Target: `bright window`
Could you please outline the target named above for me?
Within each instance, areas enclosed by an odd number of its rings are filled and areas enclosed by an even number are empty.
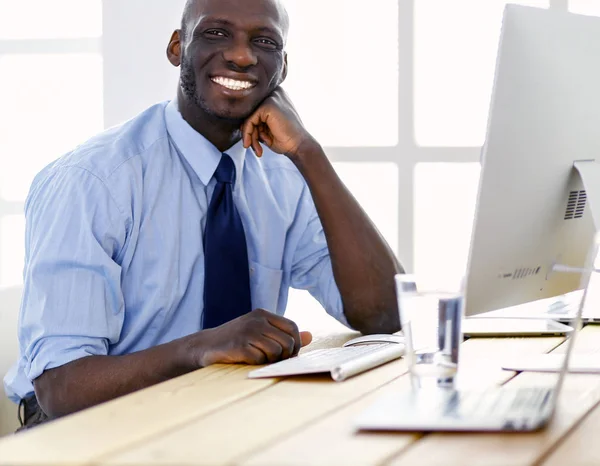
[[[414,241],[416,273],[430,278],[442,286],[447,279],[450,286],[465,275],[477,193],[480,168],[478,163],[457,164],[449,163],[422,163],[416,165],[415,174],[415,230]]]
[[[100,37],[102,33],[102,7],[101,0],[0,0],[0,40],[62,39],[67,38],[83,38]]]
[[[482,145],[484,140],[500,31],[505,0],[414,0],[415,37],[414,52],[414,109],[415,137],[418,145],[442,147],[447,146],[465,147]],[[548,0],[531,0],[510,2],[533,6],[548,7]],[[404,63],[400,69],[407,69]]]
[[[395,251],[398,234],[398,167],[396,163],[343,162],[336,162],[334,166],[339,176],[376,225],[389,244]]]
[[[569,10],[574,13],[583,14],[593,16],[600,16],[600,0],[569,0]]]
[[[102,104],[102,58],[96,54],[52,54],[42,55],[28,54],[0,56],[0,74],[3,78],[0,88],[0,125],[3,129],[3,136],[0,140],[0,153],[7,155],[0,160],[0,197],[7,201],[24,201],[34,175],[48,163],[72,149],[89,137],[103,129]]]
[[[22,2],[0,0],[0,103],[0,126],[2,133],[0,140],[0,288],[22,285],[24,230],[23,204],[34,175],[51,161],[59,157],[89,137],[103,129],[103,59],[98,51],[102,34],[102,0],[29,0]]]
[[[344,0],[289,0],[285,1],[291,19],[291,26],[287,49],[289,60],[289,77],[284,85],[308,128],[322,145],[345,147],[360,146],[367,147],[396,146],[398,135],[398,10],[397,0],[371,0],[367,9],[363,3]]]

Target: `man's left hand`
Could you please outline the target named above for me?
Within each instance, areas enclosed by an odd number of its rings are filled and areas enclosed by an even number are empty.
[[[242,126],[243,143],[245,148],[252,147],[257,156],[261,157],[264,153],[260,143],[265,144],[274,152],[288,156],[292,161],[298,155],[300,150],[307,145],[317,145],[317,143],[304,127],[300,118],[289,97],[282,88],[278,87],[273,92],[246,121]]]

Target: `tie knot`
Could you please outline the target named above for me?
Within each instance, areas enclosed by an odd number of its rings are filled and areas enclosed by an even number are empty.
[[[214,175],[215,179],[220,183],[227,183],[234,184],[236,175],[235,165],[231,157],[226,154],[223,154]]]

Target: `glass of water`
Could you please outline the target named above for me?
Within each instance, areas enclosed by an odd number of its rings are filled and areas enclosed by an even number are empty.
[[[463,317],[464,297],[462,286],[442,287],[427,286],[426,281],[421,281],[414,275],[402,274],[395,277],[400,318],[405,339],[406,351],[405,358],[408,362],[410,375],[413,388],[453,388],[458,368],[459,350],[462,339],[461,322]]]

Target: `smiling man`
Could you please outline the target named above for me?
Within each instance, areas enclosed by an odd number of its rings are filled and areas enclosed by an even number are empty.
[[[27,224],[25,282],[19,332],[21,357],[4,380],[8,396],[22,404],[24,428],[79,410],[214,363],[262,364],[294,356],[312,337],[284,317],[289,287],[308,290],[336,319],[364,333],[393,332],[400,328],[392,278],[401,268],[382,237],[337,176],[319,143],[309,134],[281,86],[287,75],[286,43],[288,15],[278,0],[194,0],[187,3],[180,30],[175,31],[166,50],[170,63],[181,68],[177,99],[153,106],[127,123],[100,134],[48,166],[35,178],[26,203]]]

